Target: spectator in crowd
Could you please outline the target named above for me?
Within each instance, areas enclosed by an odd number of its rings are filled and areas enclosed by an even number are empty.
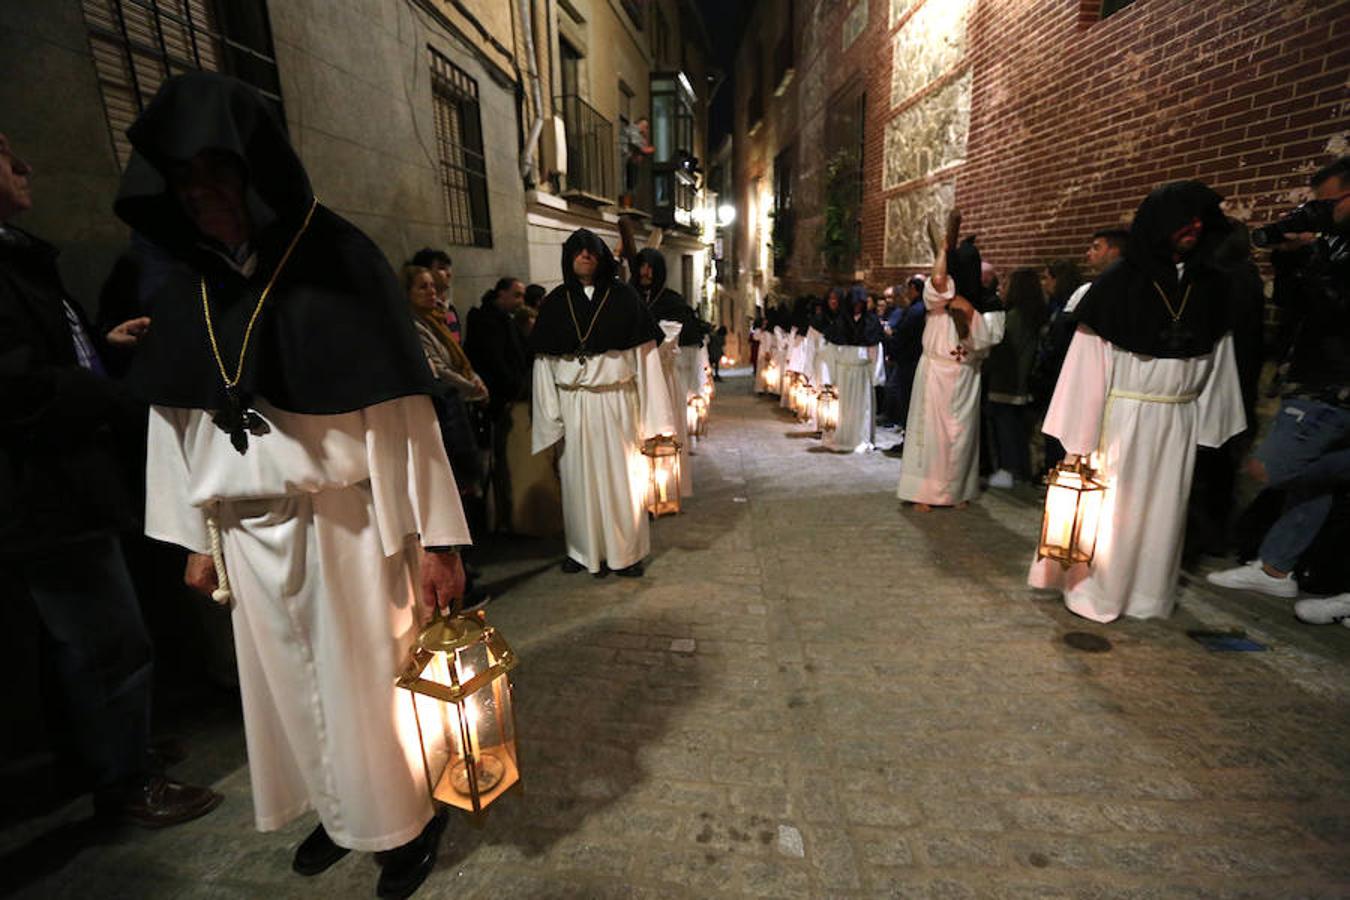
[[[1091,279],[1097,278],[1123,255],[1129,239],[1129,230],[1121,228],[1105,228],[1095,231],[1084,253],[1085,269]],[[1065,311],[1072,314],[1081,300],[1085,295],[1092,282],[1088,280],[1080,284],[1069,297],[1064,306]]]
[[[764,327],[764,321],[763,316],[758,314],[752,319],[748,332],[748,342],[752,375],[757,377],[759,370],[759,362],[760,336]]]
[[[1250,468],[1259,482],[1285,491],[1284,511],[1267,531],[1256,560],[1245,566],[1210,574],[1209,582],[1225,587],[1251,590],[1282,598],[1296,598],[1299,587],[1292,573],[1303,555],[1315,541],[1332,508],[1335,492],[1350,483],[1350,157],[1343,157],[1314,174],[1311,184],[1316,199],[1329,206],[1331,223],[1322,233],[1289,234],[1283,250],[1296,258],[1282,263],[1296,273],[1281,295],[1287,314],[1297,320],[1279,415],[1255,454]],[[1349,592],[1325,598],[1299,600],[1294,609],[1301,620],[1316,625],[1350,620]]]
[[[1095,281],[1075,312],[1079,322],[1043,428],[1060,439],[1074,461],[1088,461],[1111,490],[1103,504],[1093,560],[1064,568],[1056,559],[1036,559],[1028,575],[1031,587],[1062,590],[1068,610],[1093,621],[1110,622],[1119,617],[1148,618],[1169,616],[1175,604],[1195,446],[1219,446],[1246,427],[1231,338],[1230,279],[1216,257],[1229,229],[1218,194],[1198,181],[1167,184],[1151,192],[1136,211],[1125,258]]]
[[[624,191],[619,205],[630,208],[635,205],[642,167],[647,164],[655,151],[650,139],[650,123],[647,117],[640,117],[635,121],[624,126],[621,133],[621,153],[624,160]]]
[[[454,302],[453,293],[453,273],[451,257],[444,251],[432,248],[423,248],[413,255],[407,264],[425,268],[431,272],[435,281],[437,306],[442,313],[452,339],[458,343],[463,341],[462,321]]]
[[[888,372],[884,404],[885,419],[901,429],[900,442],[887,449],[893,455],[901,450],[915,374],[922,352],[922,341],[926,310],[923,299],[924,279],[915,275],[893,293],[898,302],[896,312],[891,318],[884,348],[892,364]]]
[[[524,307],[536,310],[537,311],[541,304],[547,293],[547,289],[540,285],[532,283],[526,286],[524,294]]]
[[[487,408],[491,431],[491,459],[490,478],[493,494],[493,526],[496,531],[511,532],[513,503],[507,455],[507,446],[513,415],[513,405],[527,397],[530,383],[530,360],[524,337],[513,316],[516,310],[523,307],[525,287],[521,281],[512,277],[503,277],[483,295],[480,306],[470,311],[468,318],[468,337],[465,346],[469,360],[485,382],[490,393]]]
[[[725,350],[728,330],[725,325],[719,325],[708,337],[708,353],[713,372],[713,378],[715,382],[721,382],[720,367]]]
[[[1216,252],[1216,262],[1228,272],[1231,280],[1230,301],[1234,350],[1248,428],[1221,447],[1198,447],[1188,517],[1184,560],[1191,561],[1202,552],[1222,557],[1228,552],[1229,523],[1233,516],[1238,472],[1256,426],[1256,404],[1259,379],[1264,357],[1264,327],[1265,292],[1259,269],[1251,257],[1250,233],[1246,225],[1235,219],[1229,219],[1230,234]]]
[[[645,507],[645,485],[636,482],[633,464],[645,439],[675,433],[675,415],[665,381],[657,348],[664,335],[635,290],[617,278],[617,264],[608,246],[588,229],[577,229],[563,245],[561,264],[562,284],[545,299],[529,344],[535,355],[533,382],[533,451],[537,453],[560,444],[559,461],[567,549],[562,571],[602,574],[606,568],[623,577],[642,577],[644,560],[650,549],[650,533]]]
[[[1054,392],[1056,383],[1076,327],[1072,311],[1068,309],[1069,300],[1080,287],[1083,281],[1078,264],[1072,259],[1058,259],[1045,264],[1040,273],[1040,283],[1047,300],[1047,317],[1041,333],[1031,381],[1032,398],[1040,410],[1044,410]],[[1044,468],[1048,470],[1058,464],[1064,457],[1064,450],[1057,437],[1049,433],[1044,433]]]
[[[464,576],[458,551],[470,538],[430,401],[432,378],[396,277],[380,250],[354,226],[320,204],[270,105],[255,88],[217,73],[192,72],[167,79],[127,133],[135,153],[123,177],[115,209],[120,218],[176,260],[146,301],[152,323],[133,360],[128,382],[151,403],[147,461],[146,533],[189,550],[187,584],[232,608],[256,826],[277,830],[313,808],[320,821],[291,858],[294,872],[316,876],[354,849],[379,854],[378,896],[408,897],[433,869],[446,814],[435,811],[426,790],[415,725],[405,715],[395,679],[408,659],[419,607],[449,608],[462,596]]]
[[[522,335],[527,341],[537,319],[539,312],[538,308],[530,306],[527,302],[515,310],[513,318]],[[532,357],[527,350],[527,356],[532,363]]]
[[[211,790],[169,780],[153,764],[150,751],[152,649],[118,535],[135,526],[139,507],[129,487],[140,480],[128,470],[141,458],[134,445],[144,432],[144,409],[108,377],[102,359],[110,346],[134,347],[150,326],[140,315],[110,329],[103,342],[61,284],[54,247],[13,225],[11,220],[31,208],[30,168],[0,133],[0,578],[33,606],[44,631],[43,662],[52,683],[51,731],[61,742],[56,756],[73,759],[73,778],[92,795],[99,816],[151,828],[180,824],[210,812],[223,798]]]
[[[1009,279],[1005,302],[1007,310],[1004,339],[992,349],[983,371],[988,388],[991,427],[998,469],[990,476],[989,485],[995,488],[1010,488],[1017,482],[1029,482],[1032,477],[1029,449],[1031,421],[1029,380],[1041,329],[1046,315],[1045,301],[1035,269],[1023,268],[1014,271]]]
[[[481,494],[482,472],[475,429],[468,405],[489,401],[490,391],[475,370],[460,343],[453,338],[437,304],[434,275],[429,269],[407,264],[402,271],[402,281],[413,315],[414,326],[437,388],[434,400],[443,440],[461,493],[467,498],[478,498]]]

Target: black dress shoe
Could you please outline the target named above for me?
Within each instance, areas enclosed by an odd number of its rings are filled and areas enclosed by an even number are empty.
[[[418,889],[435,866],[441,836],[447,821],[447,813],[443,810],[435,815],[417,838],[395,849],[376,855],[382,870],[377,885],[377,896],[383,900],[401,900],[410,896]]]
[[[223,796],[207,788],[180,783],[155,774],[136,781],[116,791],[104,794],[95,800],[96,811],[99,816],[142,827],[156,829],[180,824],[200,817],[215,809],[223,801]]]
[[[573,574],[581,572],[585,568],[581,563],[577,562],[569,557],[565,557],[561,565],[561,570],[567,574]]]
[[[643,563],[639,562],[621,569],[614,570],[614,574],[621,577],[635,578],[642,577],[644,573]]]
[[[333,842],[323,825],[319,824],[298,847],[293,858],[292,870],[303,876],[314,876],[326,870],[350,852],[348,848],[340,847]]]

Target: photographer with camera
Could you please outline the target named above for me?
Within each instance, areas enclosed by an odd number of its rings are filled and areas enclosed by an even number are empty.
[[[1350,483],[1350,157],[1343,157],[1311,177],[1314,198],[1275,223],[1252,232],[1254,245],[1276,249],[1272,261],[1282,276],[1277,298],[1290,320],[1292,334],[1281,409],[1250,465],[1253,476],[1265,486],[1285,490],[1284,509],[1262,540],[1258,558],[1247,565],[1208,575],[1210,583],[1292,599],[1298,595],[1298,585],[1292,574],[1301,557],[1315,541],[1332,508],[1335,493]],[[1350,594],[1299,601],[1294,610],[1301,620],[1311,624],[1350,623]]]

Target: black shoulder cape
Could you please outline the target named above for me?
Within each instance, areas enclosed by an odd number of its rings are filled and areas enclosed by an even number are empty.
[[[225,387],[209,344],[200,287],[205,279],[216,338],[227,370],[234,375],[246,327],[261,292],[315,201],[306,173],[263,97],[238,80],[212,73],[190,73],[167,80],[127,134],[135,149],[114,207],[120,218],[164,252],[168,260],[144,299],[152,326],[139,345],[129,373],[129,385],[148,402],[185,408],[221,409]],[[244,398],[261,397],[280,409],[312,415],[348,412],[393,398],[432,391],[431,376],[412,324],[408,304],[384,255],[358,228],[319,204],[267,299],[252,335],[240,386]],[[254,275],[246,278],[209,248],[167,188],[167,167],[206,149],[225,150],[240,158],[246,171],[246,202],[253,227],[251,243],[259,258]]]
[[[658,323],[663,320],[679,322],[682,326],[678,339],[679,346],[701,346],[703,334],[697,315],[682,295],[666,286],[667,268],[663,254],[652,248],[644,248],[638,252],[631,284],[646,304],[652,316]],[[640,283],[640,270],[644,262],[651,267],[653,275],[651,284],[645,290]]]
[[[839,314],[825,333],[825,338],[830,344],[857,346],[870,346],[880,343],[885,335],[876,313],[864,311],[859,319],[854,320],[852,316],[844,313]]]
[[[564,281],[544,298],[530,337],[530,348],[535,354],[554,355],[597,354],[636,347],[649,341],[661,342],[664,336],[648,308],[633,288],[616,277],[617,268],[612,253],[598,236],[586,229],[577,229],[565,242],[562,249],[562,269]],[[584,246],[600,259],[593,281],[595,286],[594,299],[588,299],[572,268],[572,261]],[[583,346],[580,338],[590,332]]]
[[[1230,275],[1216,260],[1215,251],[1224,243],[1231,226],[1220,210],[1221,196],[1200,182],[1176,182],[1156,189],[1143,201],[1135,215],[1125,256],[1096,278],[1075,311],[1075,318],[1107,341],[1129,352],[1161,358],[1189,358],[1210,354],[1216,342],[1232,328],[1228,294]],[[1184,273],[1179,280],[1170,247],[1171,234],[1196,217],[1203,223],[1202,238],[1184,261]],[[1181,313],[1175,323],[1168,307]]]

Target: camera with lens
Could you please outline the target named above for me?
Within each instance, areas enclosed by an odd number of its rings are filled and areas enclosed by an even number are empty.
[[[1277,221],[1251,231],[1251,242],[1254,246],[1264,248],[1280,243],[1290,234],[1307,233],[1321,234],[1332,230],[1334,223],[1334,209],[1337,201],[1326,199],[1314,199],[1304,203]]]

